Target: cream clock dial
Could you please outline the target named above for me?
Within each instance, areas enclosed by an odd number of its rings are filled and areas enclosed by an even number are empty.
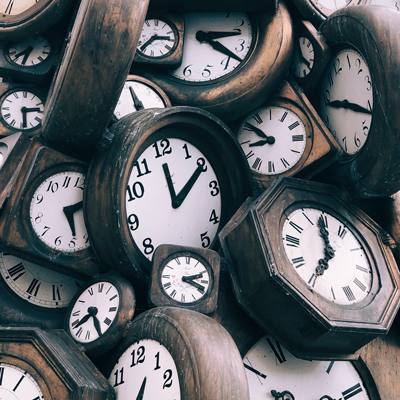
[[[65,308],[83,283],[83,281],[72,278],[69,276],[56,272],[22,259],[4,253],[0,253],[0,272],[4,282],[8,285],[11,290],[23,299],[34,305],[46,308]]]
[[[296,210],[287,215],[282,230],[282,238],[286,254],[294,269],[310,288],[325,298],[338,304],[349,305],[363,300],[369,294],[372,284],[372,271],[366,252],[362,243],[356,236],[348,225],[327,212],[319,209],[304,207]]]
[[[314,49],[313,45],[309,39],[305,37],[300,37],[296,39],[294,48],[293,59],[290,69],[291,73],[297,78],[304,78],[309,75],[314,65]]]
[[[92,342],[102,336],[110,326],[114,320],[117,314],[119,306],[119,293],[116,287],[109,282],[96,282],[84,291],[76,300],[74,305],[70,313],[69,326],[69,332],[76,341],[83,343],[87,343]]]
[[[151,399],[180,400],[180,386],[178,374],[175,363],[170,353],[163,345],[156,341],[151,339],[143,339],[131,345],[121,356],[110,374],[109,381],[114,387],[116,395],[116,400],[133,399]]]
[[[34,0],[1,0],[0,3],[0,12],[3,14],[12,15],[16,15],[21,13],[25,11],[36,4],[38,2]]]
[[[16,64],[22,66],[30,66],[39,64],[43,62],[50,54],[51,46],[47,39],[41,36],[31,38],[13,45],[9,47],[8,51],[8,55],[11,61]]]
[[[300,117],[294,112],[283,107],[273,106],[268,106],[256,110],[245,119],[239,129],[237,138],[245,154],[252,171],[267,175],[275,175],[283,173],[290,170],[300,159],[304,152],[306,144],[306,128]]]
[[[296,358],[277,342],[269,336],[264,336],[247,352],[243,359],[249,386],[250,400],[300,400],[304,399],[323,400],[335,399],[348,400],[370,400],[367,390],[359,374],[351,362],[347,361],[309,361]],[[282,396],[278,397],[279,392]]]
[[[199,260],[189,255],[188,257],[181,256],[171,259],[164,267],[161,274],[161,282],[164,290],[168,296],[178,302],[185,303],[191,303],[200,300],[208,291],[210,283],[210,276],[208,271],[204,264]]]
[[[148,146],[139,157],[131,171],[127,187],[125,204],[130,234],[144,256],[151,260],[155,248],[165,243],[207,248],[212,246],[217,234],[220,223],[221,213],[221,198],[219,182],[212,166],[203,154],[193,145],[185,140],[174,138],[165,138]]]
[[[373,101],[372,78],[367,64],[363,57],[356,51],[352,49],[347,49],[339,52],[332,59],[326,70],[321,86],[320,115],[328,128],[339,144],[347,155],[354,155],[360,151],[366,142],[372,121]]]
[[[252,26],[250,19],[245,13],[240,13],[231,12],[227,13],[184,13],[185,26],[183,58],[181,66],[174,70],[168,71],[171,76],[180,80],[191,82],[202,82],[211,81],[223,77],[233,71],[244,61],[251,48],[253,39]]]
[[[30,207],[30,220],[32,227],[38,238],[50,248],[55,250],[67,252],[75,252],[89,247],[90,245],[84,221],[82,206],[83,198],[83,192],[85,185],[85,175],[79,172],[73,171],[65,171],[49,177],[40,183],[32,196]]]

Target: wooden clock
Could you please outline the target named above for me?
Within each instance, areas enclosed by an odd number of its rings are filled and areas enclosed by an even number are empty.
[[[324,180],[346,189],[352,196],[369,198],[390,196],[400,190],[400,162],[398,155],[400,118],[396,105],[399,101],[399,93],[392,89],[399,84],[398,63],[400,59],[396,36],[400,20],[400,14],[387,8],[363,5],[340,10],[330,16],[320,29],[332,49],[332,58],[321,80],[319,95],[319,108],[320,116],[345,152],[344,156],[327,171]]]
[[[20,132],[0,139],[0,208],[2,208],[10,194],[17,178],[20,169],[31,141],[24,133]]]
[[[158,84],[169,96],[173,104],[200,107],[214,114],[226,122],[231,121],[245,115],[260,105],[276,91],[289,69],[293,47],[293,25],[288,11],[284,3],[279,3],[278,11],[253,14],[228,12],[212,13],[184,13],[185,29],[183,60],[179,68],[167,71],[147,70],[144,76]]]
[[[148,280],[151,269],[151,260],[156,247],[165,243],[204,248],[210,248],[217,245],[217,234],[251,191],[250,171],[244,155],[230,130],[216,116],[197,108],[180,106],[168,108],[143,110],[129,115],[114,124],[110,131],[114,138],[112,145],[107,151],[93,159],[90,165],[84,201],[84,213],[91,242],[99,259],[111,269],[117,269],[135,284]]]
[[[181,400],[220,399],[249,400],[247,380],[241,358],[236,345],[226,330],[218,323],[206,315],[190,310],[174,307],[158,307],[143,313],[134,319],[125,337],[113,351],[107,355],[102,371],[114,388],[117,400],[152,398],[161,398]]]
[[[41,138],[34,137],[31,142],[13,189],[0,217],[0,249],[6,252],[45,266],[63,273],[68,273],[82,279],[92,276],[100,271],[100,263],[96,260],[92,251],[84,221],[82,205],[85,186],[87,164],[60,153],[46,146]]]
[[[266,187],[279,176],[289,176],[296,175],[305,178],[310,178],[337,160],[342,153],[341,149],[318,115],[314,108],[308,100],[301,89],[289,75],[276,94],[260,107],[244,118],[235,123],[234,131],[237,135],[237,139],[245,154],[254,178]]]
[[[184,21],[183,16],[179,13],[163,10],[158,10],[150,9],[144,22],[134,58],[134,63],[140,63],[162,67],[170,68],[179,67],[182,61],[183,53]]]
[[[237,301],[258,324],[298,357],[309,359],[356,359],[358,350],[374,338],[388,332],[399,305],[399,272],[391,251],[382,241],[382,230],[367,215],[349,203],[336,187],[292,178],[278,178],[257,200],[246,202],[220,233],[221,244],[225,255],[231,262],[230,272]],[[273,312],[279,303],[280,314]],[[241,245],[244,241],[248,244],[244,251]]]
[[[76,342],[84,347],[87,354],[93,357],[97,357],[107,352],[113,347],[122,339],[125,328],[132,319],[135,311],[135,303],[136,305],[135,293],[129,281],[118,273],[112,272],[101,274],[85,283],[76,293],[74,297],[71,301],[65,315],[65,321],[64,328]]]
[[[208,314],[214,312],[217,307],[219,285],[220,263],[220,257],[217,252],[207,249],[173,245],[159,245],[155,251],[152,261],[152,270],[148,297],[150,306],[174,306],[181,307]]]
[[[95,152],[96,145],[100,140],[111,118],[130,68],[146,13],[149,0],[137,0],[126,2],[122,0],[105,1],[85,0],[79,4],[79,8],[67,34],[60,63],[51,83],[45,112],[43,116],[43,136],[51,146],[78,158],[87,159]],[[113,75],[110,80],[110,70]]]
[[[70,400],[78,398],[90,400],[114,400],[114,391],[104,377],[89,359],[81,352],[76,344],[68,336],[63,330],[50,330],[46,331],[39,328],[14,327],[10,328],[2,327],[0,331],[0,370],[1,378],[0,394],[3,398],[22,399],[45,399]]]

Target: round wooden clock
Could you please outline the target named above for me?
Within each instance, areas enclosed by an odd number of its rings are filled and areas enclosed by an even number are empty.
[[[253,15],[235,12],[221,13],[185,13],[185,30],[183,58],[181,66],[177,69],[161,72],[148,70],[144,76],[158,84],[167,94],[174,105],[184,105],[200,107],[209,111],[226,121],[230,121],[245,115],[263,103],[277,88],[289,69],[293,46],[293,32],[291,19],[285,5],[280,2],[276,13],[260,13]]]
[[[340,10],[330,16],[320,29],[332,49],[332,58],[321,80],[319,106],[320,115],[345,152],[344,156],[328,171],[325,180],[344,188],[354,196],[361,197],[380,197],[392,195],[399,190],[400,167],[398,155],[400,117],[395,106],[398,102],[398,93],[393,89],[399,80],[398,70],[399,50],[395,37],[400,19],[400,14],[384,7],[364,5]],[[381,46],[381,41],[385,41],[385,46]]]
[[[84,199],[84,211],[91,242],[99,258],[110,268],[119,270],[125,275],[135,280],[147,280],[150,274],[151,262],[155,248],[165,243],[204,248],[210,248],[216,244],[217,233],[249,194],[251,189],[249,170],[244,155],[229,129],[213,115],[200,109],[189,107],[170,107],[172,108],[143,110],[129,115],[122,119],[110,129],[114,137],[111,149],[92,160],[88,174],[87,189]]]
[[[245,203],[219,235],[225,255],[232,261],[230,270],[236,297],[239,303],[256,322],[285,346],[297,357],[309,359],[356,359],[358,350],[374,338],[388,332],[398,308],[400,275],[390,248],[383,243],[382,230],[363,212],[350,204],[348,198],[344,197],[336,187],[292,178],[278,178],[256,201]],[[243,251],[240,245],[244,240],[252,246]],[[273,309],[278,302],[281,312],[278,316]],[[252,280],[251,276],[258,276],[257,282]]]
[[[65,329],[75,341],[83,346],[87,354],[97,357],[107,352],[121,340],[126,325],[132,320],[135,309],[135,294],[132,286],[127,279],[116,273],[109,273],[101,274],[90,280],[77,291],[68,308],[65,315]]]
[[[107,358],[102,371],[114,388],[117,400],[153,398],[161,398],[178,400],[225,399],[245,400],[249,398],[248,387],[244,369],[239,352],[230,335],[220,324],[201,313],[176,307],[158,307],[143,313],[134,319],[125,337]],[[229,363],[225,358],[229,353]]]

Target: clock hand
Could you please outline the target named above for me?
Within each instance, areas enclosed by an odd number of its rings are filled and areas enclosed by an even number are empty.
[[[307,66],[310,70],[311,69],[311,65],[309,61],[305,58],[302,52],[302,51],[299,41],[297,40],[296,42],[299,54],[300,60],[304,62]]]
[[[174,41],[168,36],[159,36],[156,34],[152,36],[151,36],[149,40],[140,47],[140,50],[143,51],[152,43],[157,40],[165,40]]]
[[[24,106],[25,107],[22,107],[21,111],[25,113],[32,112],[41,112],[41,109],[37,107],[33,108],[28,108]]]
[[[325,257],[320,259],[318,262],[318,266],[316,268],[316,275],[318,276],[323,275],[325,270],[329,268],[328,261],[333,258],[334,258],[335,254],[335,251],[330,244],[329,239],[329,233],[326,228],[325,225],[323,217],[321,215],[318,220],[318,225],[320,229],[320,235],[324,241],[324,249]]]
[[[275,142],[275,138],[271,137],[268,138],[272,140],[262,140],[249,144],[249,148],[250,147],[262,146],[266,144],[273,144]]]
[[[96,315],[98,311],[99,310],[95,307],[92,307],[92,306],[88,308],[88,314],[83,317],[73,328],[74,329],[75,329],[89,320],[90,316],[91,317],[97,316]]]
[[[201,30],[197,32],[196,33],[196,39],[200,41],[206,41],[221,38],[234,36],[242,34],[240,30],[236,31],[224,32],[219,32],[213,31],[205,32]]]
[[[233,58],[240,62],[244,61],[243,60],[230,50],[227,48],[222,44],[220,42],[205,38],[204,40],[203,38],[202,31],[198,31],[196,34],[196,38],[200,43],[204,42],[210,44],[213,48],[213,49],[222,53],[228,56],[229,57]]]
[[[205,287],[202,285],[194,281],[188,277],[186,276],[182,276],[182,281],[183,281],[195,287],[201,291],[203,292],[205,291]]]
[[[335,108],[340,108],[349,109],[353,111],[368,114],[372,114],[372,111],[369,110],[359,105],[354,103],[351,103],[346,99],[342,101],[337,100],[330,102],[327,103],[327,105],[332,107]]]
[[[141,385],[140,389],[136,398],[136,400],[143,400],[145,387],[146,385],[147,377],[144,377],[143,381]]]
[[[99,336],[103,335],[102,334],[99,320],[98,319],[96,313],[97,315],[97,312],[92,314],[94,326]]]
[[[24,55],[23,62],[22,60],[22,65],[25,65],[26,61],[33,49],[33,47],[32,46],[28,46],[26,49],[17,54],[14,55],[16,61],[20,56]]]
[[[166,163],[162,165],[167,182],[171,198],[172,203],[172,207],[175,209],[180,207],[183,202],[200,175],[203,170],[203,165],[198,163],[198,166],[194,172],[180,192],[176,195],[168,165]]]
[[[275,399],[276,400],[295,400],[295,398],[293,394],[289,391],[286,390],[282,392],[278,392],[275,390],[271,390],[272,397],[273,395]]]
[[[191,280],[196,279],[202,278],[203,277],[203,273],[199,273],[199,274],[188,276],[185,275],[184,277]]]
[[[266,140],[268,144],[272,144],[275,143],[275,138],[272,136],[268,136],[259,128],[247,122],[246,121],[245,126],[246,128],[253,131],[256,135],[265,139],[267,139]],[[251,146],[250,144],[249,146]],[[254,147],[254,144],[253,145]]]
[[[131,86],[129,88],[132,98],[134,102],[134,106],[137,112],[138,111],[144,109],[143,103],[140,101],[136,94]]]
[[[72,233],[72,237],[76,236],[75,226],[74,219],[74,213],[78,211],[82,208],[83,204],[83,201],[81,201],[77,203],[72,205],[63,207],[63,211],[66,217]]]

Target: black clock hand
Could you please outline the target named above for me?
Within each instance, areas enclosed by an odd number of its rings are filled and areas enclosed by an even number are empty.
[[[81,209],[83,205],[83,201],[81,201],[77,203],[69,206],[64,206],[63,211],[66,217],[72,233],[72,236],[76,236],[75,226],[74,219],[74,214]]]
[[[215,39],[240,35],[241,31],[240,30],[236,31],[224,32],[220,32],[212,31],[206,32],[199,30],[201,31],[196,32],[196,39],[202,42],[203,41],[213,40]]]
[[[180,192],[176,195],[171,176],[168,165],[166,163],[162,165],[171,197],[172,205],[173,209],[179,208],[187,196],[193,186],[197,180],[203,170],[203,165],[198,163],[198,166],[194,172]]]
[[[337,100],[330,102],[327,103],[327,106],[330,106],[334,108],[340,108],[349,109],[353,111],[368,114],[372,114],[372,111],[369,110],[359,105],[354,103],[351,103],[346,99],[342,101]]]
[[[272,136],[268,136],[259,128],[247,122],[246,121],[245,126],[246,128],[253,131],[256,135],[262,138],[266,139],[266,140],[268,144],[272,144],[275,143],[275,138]],[[253,146],[255,145],[254,143]],[[249,146],[251,146],[250,144]]]
[[[213,49],[222,53],[230,57],[235,59],[240,62],[244,61],[243,60],[230,50],[227,48],[222,44],[220,42],[205,38],[203,41],[204,36],[200,33],[205,33],[199,30],[196,34],[196,38],[200,43],[204,42],[210,44],[213,48]]]
[[[22,60],[22,65],[25,65],[26,61],[33,49],[33,47],[32,46],[28,46],[26,49],[17,54],[14,55],[16,61],[20,56],[24,55],[23,62]]]
[[[159,36],[156,34],[152,36],[151,36],[149,40],[140,47],[140,50],[143,51],[152,43],[157,40],[165,40],[174,41],[168,36]]]
[[[102,334],[99,320],[98,319],[96,313],[97,315],[97,312],[92,314],[94,326],[99,336],[103,335]]]
[[[183,281],[195,287],[203,292],[205,291],[205,287],[202,285],[194,281],[188,277],[186,276],[182,276],[182,281]]]
[[[309,61],[305,58],[302,52],[301,46],[298,40],[296,41],[299,54],[300,60],[304,62],[307,66],[310,70],[311,69],[311,65]]]
[[[94,316],[97,314],[98,310],[96,307],[92,307],[92,306],[88,308],[88,314],[83,317],[73,328],[74,329],[75,329],[89,320],[89,318]]]
[[[282,392],[278,392],[275,390],[271,390],[272,397],[273,395],[275,399],[276,400],[295,400],[295,398],[293,394],[289,391],[286,390]]]
[[[134,102],[134,106],[137,111],[144,109],[143,103],[140,101],[136,94],[131,86],[129,88],[132,98]]]
[[[185,275],[186,276],[182,276],[187,279],[193,280],[194,279],[198,279],[203,277],[203,273],[199,273],[199,274],[187,276]]]
[[[32,112],[41,112],[41,109],[37,107],[32,108],[22,107],[21,112],[25,113]]]
[[[143,381],[141,385],[140,389],[136,398],[136,400],[143,400],[145,387],[146,385],[147,377],[144,377]]]
[[[316,275],[318,276],[323,275],[325,270],[329,268],[328,261],[333,258],[334,258],[335,254],[335,251],[330,244],[329,239],[329,233],[326,228],[325,225],[324,220],[322,215],[321,215],[318,220],[318,224],[320,231],[320,235],[324,241],[324,249],[325,257],[320,259],[318,262],[318,266],[316,268]]]
[[[249,144],[249,147],[253,147],[262,146],[266,144],[273,144],[275,141],[276,140],[272,137],[268,138],[274,140],[262,140]]]

